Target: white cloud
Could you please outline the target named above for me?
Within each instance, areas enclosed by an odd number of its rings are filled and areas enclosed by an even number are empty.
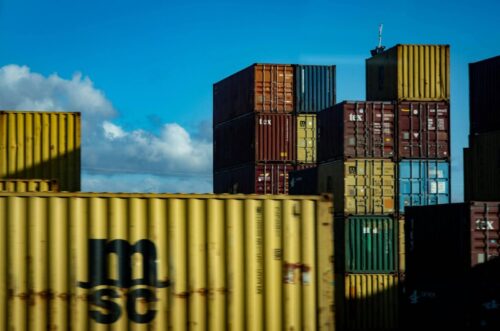
[[[79,73],[74,74],[71,79],[65,79],[55,74],[47,76],[32,72],[27,66],[8,65],[0,68],[0,109],[62,111],[77,111],[82,113],[82,165],[85,173],[82,178],[83,190],[96,191],[206,192],[211,190],[212,142],[206,131],[207,124],[202,122],[198,127],[198,131],[191,134],[177,123],[165,123],[158,134],[139,128],[128,130],[113,122],[118,113],[101,90],[96,88],[89,77],[84,77]]]

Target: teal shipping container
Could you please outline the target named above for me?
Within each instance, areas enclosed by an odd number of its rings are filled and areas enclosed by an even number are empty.
[[[336,240],[336,244],[339,245],[336,250],[341,256],[336,257],[339,262],[337,272],[358,273],[393,273],[397,271],[398,257],[398,222],[394,217],[387,215],[371,215],[367,216],[351,216],[335,222],[337,236]],[[346,268],[343,270],[338,268]],[[338,236],[344,236],[340,238]]]
[[[297,113],[316,113],[322,110],[333,106],[336,102],[336,67],[333,65],[296,65],[294,71],[295,85],[295,105]]]
[[[404,160],[399,163],[399,197],[399,212],[404,213],[405,207],[430,205],[445,204],[450,202],[450,163],[445,161],[437,160]]]

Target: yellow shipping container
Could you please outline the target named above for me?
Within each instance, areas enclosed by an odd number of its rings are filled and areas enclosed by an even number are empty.
[[[0,179],[0,192],[58,192],[59,190],[57,180],[22,179]]]
[[[351,159],[347,161],[341,160],[321,164],[318,166],[319,192],[324,192],[333,193],[334,203],[334,209],[340,213],[355,215],[384,214],[392,214],[395,210],[395,186],[396,182],[395,173],[395,163],[386,159]]]
[[[41,179],[58,180],[60,189],[64,191],[80,191],[80,113],[44,112],[0,111],[0,179]]]
[[[366,96],[368,101],[378,101],[383,100],[390,101],[395,100],[432,101],[443,100],[450,101],[450,45],[397,45],[366,60]]]
[[[340,330],[352,331],[357,330],[397,330],[399,322],[399,292],[398,287],[399,281],[397,275],[387,274],[341,274],[336,277],[340,288],[344,289],[343,293],[340,289],[336,292],[338,303],[336,306],[337,310],[338,325]]]
[[[333,220],[331,199],[327,196],[189,195],[71,193],[40,193],[35,196],[27,193],[2,193],[0,199],[0,330],[7,330],[187,330],[334,330]]]
[[[316,161],[317,142],[316,129],[317,128],[316,123],[316,114],[302,114],[297,116],[297,161],[300,163],[315,163]]]
[[[404,217],[400,217],[399,222],[399,237],[398,250],[399,270],[402,274],[406,272],[406,262],[405,233],[405,226]]]

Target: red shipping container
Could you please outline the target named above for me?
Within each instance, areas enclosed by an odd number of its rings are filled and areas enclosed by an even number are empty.
[[[333,107],[318,113],[318,160],[321,162],[340,159],[357,158],[392,158],[394,155],[395,135],[394,137],[395,125],[395,115],[393,102],[385,102],[345,101],[338,104]]]
[[[474,266],[500,256],[500,202],[485,202],[473,201],[471,202],[406,208],[405,230],[406,234],[407,273],[409,278],[440,274],[446,277],[454,277],[459,276],[470,270]]]
[[[214,173],[214,193],[218,193],[269,194],[288,194],[288,180],[289,172],[293,171],[293,165],[289,164],[247,164],[242,166],[221,171]]]
[[[450,159],[450,121],[449,104],[446,102],[416,102],[404,102],[398,103],[397,109],[398,125],[398,159],[424,159],[428,158],[435,159]]]
[[[295,120],[291,114],[265,114],[253,113],[219,125],[214,130],[214,170],[216,171],[246,163],[267,162],[291,162],[295,160],[296,156],[296,137]]]
[[[213,124],[214,126],[250,112],[269,113],[291,113],[294,109],[294,88],[293,84],[294,71],[292,65],[268,64],[254,64],[249,67],[238,72],[214,84],[213,89]]]

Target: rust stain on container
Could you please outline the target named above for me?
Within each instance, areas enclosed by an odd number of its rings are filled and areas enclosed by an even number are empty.
[[[397,107],[398,129],[398,159],[412,158],[413,159],[450,159],[450,121],[449,104],[446,102],[400,102]]]
[[[318,115],[319,128],[318,131],[318,159],[322,162],[341,159],[352,158],[366,158],[370,157],[381,158],[393,158],[395,153],[395,108],[393,103],[387,102],[345,101],[336,105],[332,108],[322,111]]]
[[[294,109],[294,71],[292,65],[274,64],[255,64],[234,74],[213,85],[213,124],[214,126],[247,113],[255,112],[264,113],[291,113]]]
[[[218,126],[214,129],[214,167],[215,171],[239,165],[250,162],[273,162],[294,161],[296,157],[296,131],[295,120],[291,114],[263,114],[253,113],[225,123]]]
[[[59,193],[0,193],[0,299],[0,325],[5,329],[22,328],[26,330],[50,329],[67,330],[71,329],[144,328],[150,330],[184,330],[188,329],[221,330],[227,326],[253,330],[259,328],[273,330],[294,329],[331,330],[334,324],[333,305],[333,217],[329,197],[297,197],[279,196]],[[295,278],[293,283],[282,282],[287,266],[284,261],[288,261]],[[276,250],[282,251],[282,258],[275,259]],[[325,230],[324,224],[329,224],[330,230]]]

